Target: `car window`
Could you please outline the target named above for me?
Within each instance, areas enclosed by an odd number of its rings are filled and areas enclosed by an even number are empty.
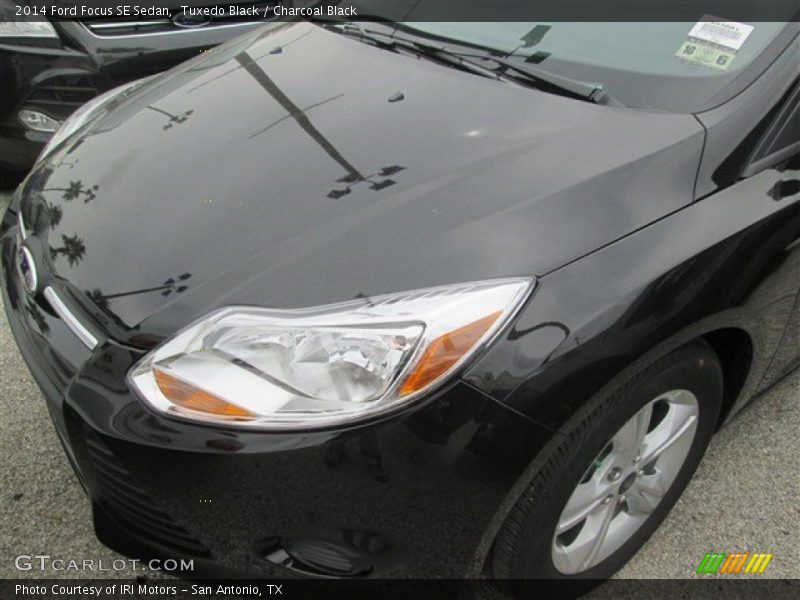
[[[693,112],[706,109],[713,100],[755,61],[786,27],[786,23],[745,23],[729,24],[733,30],[719,43],[708,42],[717,32],[714,23],[681,22],[533,23],[407,23],[406,26],[445,38],[466,41],[517,55],[523,55],[542,69],[574,79],[599,83],[615,98],[630,107],[651,108],[679,112]],[[720,24],[717,29],[725,33]]]
[[[764,149],[763,156],[766,156],[780,152],[791,146],[798,144],[800,141],[800,103],[795,99],[794,105],[789,114],[788,118],[779,122],[778,127]],[[799,95],[795,93],[796,98]]]
[[[787,99],[755,150],[749,166],[745,169],[745,175],[749,175],[789,158],[800,153],[800,80],[794,86]]]
[[[794,20],[798,5],[786,2],[786,21],[738,22],[725,20],[724,15],[713,16],[702,13],[690,2],[678,10],[676,22],[654,22],[647,19],[647,11],[643,9],[640,22],[633,19],[639,15],[625,14],[630,20],[620,22],[576,22],[474,21],[445,22],[441,17],[447,4],[434,0],[414,0],[389,2],[361,0],[349,3],[358,7],[360,15],[370,15],[386,24],[392,23],[402,30],[440,40],[450,40],[535,64],[538,69],[575,80],[601,85],[610,96],[629,107],[688,113],[702,112],[725,102],[752,82],[800,31],[800,24]],[[498,17],[512,15],[498,8]]]

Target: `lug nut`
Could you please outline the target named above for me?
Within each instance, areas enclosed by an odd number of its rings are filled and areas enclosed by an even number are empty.
[[[608,480],[612,482],[616,481],[620,478],[622,474],[622,470],[618,467],[614,467],[610,472],[608,476]]]

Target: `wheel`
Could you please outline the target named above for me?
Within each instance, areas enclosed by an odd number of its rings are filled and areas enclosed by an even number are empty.
[[[708,344],[698,341],[674,351],[640,372],[608,396],[589,405],[570,421],[563,434],[547,448],[537,464],[541,465],[507,517],[495,541],[492,557],[492,571],[503,587],[517,597],[540,597],[543,590],[558,591],[559,597],[582,594],[616,572],[637,552],[672,508],[693,475],[713,434],[721,404],[723,381],[719,360]]]

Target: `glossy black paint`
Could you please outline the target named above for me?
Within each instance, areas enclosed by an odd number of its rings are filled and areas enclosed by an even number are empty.
[[[714,110],[696,115],[708,133],[697,181],[698,202],[595,253],[541,277],[534,300],[523,313],[504,344],[497,344],[466,379],[551,427],[557,428],[588,399],[586,391],[612,387],[622,372],[640,365],[688,340],[715,330],[732,329],[743,333],[747,343],[733,353],[752,352],[752,360],[743,358],[739,366],[747,369],[747,379],[729,400],[724,417],[733,416],[749,399],[797,365],[800,343],[796,304],[800,282],[800,190],[784,182],[798,181],[799,159],[796,155],[746,178],[741,175],[764,127],[765,120],[797,85],[800,67],[794,58],[800,47],[796,37],[785,53],[760,77],[759,84]]]
[[[310,24],[282,24],[182,66],[151,84],[43,164],[26,187],[28,222],[56,254],[50,265],[53,273],[96,299],[108,319],[119,326],[113,337],[165,336],[214,307],[232,303],[300,307],[451,282],[544,273],[689,204],[704,130],[692,116],[619,111],[494,82],[408,57],[373,49]],[[139,267],[121,270],[111,258],[124,256]],[[80,239],[80,252],[67,253],[64,239]],[[399,102],[388,101],[398,90],[406,96]]]
[[[460,381],[402,416],[335,431],[269,435],[192,425],[165,419],[148,411],[124,385],[124,375],[141,353],[108,341],[90,355],[85,348],[80,372],[53,348],[64,349],[74,336],[57,323],[42,337],[30,312],[20,305],[22,291],[9,275],[10,265],[4,260],[4,301],[21,350],[45,396],[56,426],[71,459],[92,497],[99,538],[114,549],[136,556],[194,557],[203,573],[280,577],[309,571],[306,567],[280,568],[262,556],[294,540],[331,543],[357,553],[370,565],[370,576],[461,577],[467,568],[477,572],[482,562],[477,554],[495,511],[533,454],[552,434]],[[145,510],[164,511],[208,549],[208,553],[182,551],[175,537],[143,535],[140,521],[148,522],[148,516],[136,514],[136,523],[131,523],[130,513],[107,501],[118,485],[129,495],[130,480],[148,492]],[[92,459],[90,437],[110,449],[128,472],[124,483],[108,483],[108,469]],[[443,540],[459,540],[457,545],[442,554]],[[11,256],[6,236],[4,256]],[[360,549],[357,540],[368,541]]]
[[[768,381],[761,380],[784,334],[787,354],[797,356],[797,331],[785,327],[795,305],[800,277],[800,206],[797,195],[776,202],[768,192],[787,173],[797,178],[798,164],[789,170],[771,169],[735,185],[582,260],[543,277],[528,309],[521,315],[504,343],[497,344],[465,378],[550,427],[557,428],[588,399],[587,392],[600,390],[631,365],[650,363],[648,352],[658,355],[691,339],[716,330],[732,328],[745,332],[753,348],[747,385],[734,409],[780,375],[789,365],[782,365]]]
[[[571,417],[638,368],[686,341],[703,335],[725,360],[727,419],[760,391],[796,366],[799,352],[800,216],[800,164],[795,156],[743,179],[738,172],[715,184],[712,173],[757,142],[751,133],[798,79],[794,46],[733,101],[701,115],[676,115],[603,107],[511,86],[376,49],[303,23],[276,25],[233,42],[156,79],[41,163],[16,193],[43,276],[102,341],[93,352],[80,345],[44,299],[23,293],[15,268],[16,227],[13,213],[3,221],[2,254],[4,304],[19,345],[47,399],[56,427],[93,500],[97,531],[102,541],[130,555],[190,555],[223,572],[280,576],[313,572],[308,563],[285,557],[302,545],[326,544],[353,556],[351,576],[458,576],[479,574],[501,520],[527,482],[535,459]],[[446,283],[514,275],[538,276],[536,293],[496,343],[443,391],[392,417],[330,431],[264,435],[174,421],[149,412],[126,387],[125,374],[147,349],[210,310],[230,303],[298,307]],[[136,488],[137,505],[129,506],[113,491],[119,485]]]
[[[187,30],[174,33],[104,37],[92,34],[81,22],[53,22],[60,38],[57,42],[46,41],[27,45],[0,43],[0,84],[3,90],[0,96],[0,166],[28,171],[52,134],[27,130],[17,119],[17,113],[23,108],[40,111],[62,122],[77,108],[97,95],[127,82],[160,72],[190,58],[234,36],[253,29],[257,24],[243,23],[228,27]]]

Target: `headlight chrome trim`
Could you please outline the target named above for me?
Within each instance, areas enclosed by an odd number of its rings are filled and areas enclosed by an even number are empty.
[[[411,408],[421,399],[431,397],[452,383],[481,356],[504,332],[530,298],[536,286],[534,277],[519,277],[474,282],[458,285],[445,286],[304,309],[283,310],[274,312],[293,317],[302,317],[325,310],[335,314],[334,310],[365,304],[371,307],[378,306],[396,296],[423,297],[427,294],[446,293],[452,290],[474,286],[500,287],[512,284],[519,286],[511,301],[482,337],[465,351],[452,366],[436,379],[415,392],[401,396],[398,392],[405,379],[420,365],[420,358],[431,345],[434,329],[424,332],[425,339],[414,346],[413,351],[394,372],[390,384],[379,398],[370,401],[364,410],[328,414],[324,411],[309,414],[300,411],[293,414],[308,414],[305,418],[284,419],[287,413],[261,414],[257,420],[236,418],[224,419],[215,414],[210,415],[168,406],[172,401],[165,397],[154,402],[155,394],[164,392],[154,384],[156,371],[162,372],[159,361],[176,359],[175,348],[171,348],[159,358],[158,353],[173,344],[183,344],[202,327],[209,326],[211,330],[227,316],[249,311],[271,311],[269,309],[246,306],[230,306],[219,309],[192,323],[149,352],[130,369],[126,379],[129,387],[148,408],[158,415],[179,421],[244,431],[277,432],[330,430],[344,426],[363,425]],[[198,353],[187,348],[187,353],[179,353],[182,357]],[[413,321],[424,321],[423,317],[407,315]],[[209,390],[200,381],[196,386],[200,390]],[[321,325],[304,325],[311,331]],[[380,325],[386,327],[398,324],[388,322]]]

